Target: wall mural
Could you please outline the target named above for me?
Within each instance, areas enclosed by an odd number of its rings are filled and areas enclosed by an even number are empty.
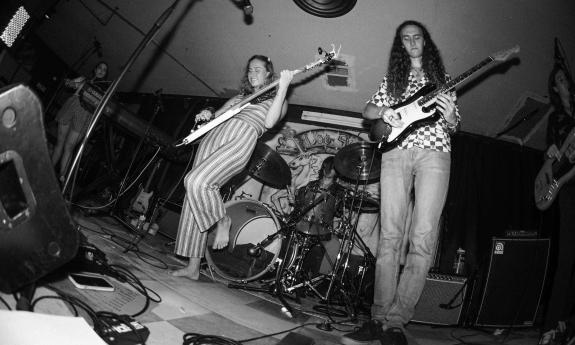
[[[347,131],[303,124],[287,122],[278,134],[264,142],[268,146],[280,155],[286,163],[291,175],[291,184],[283,188],[276,188],[265,184],[253,178],[248,178],[242,181],[235,189],[230,202],[245,198],[257,200],[269,208],[278,218],[287,219],[292,209],[290,198],[295,195],[298,189],[312,181],[318,179],[318,174],[323,161],[327,156],[334,156],[343,148],[351,144],[364,141],[362,133],[358,135]],[[361,181],[359,186],[342,178],[337,178],[338,189],[344,190],[341,197],[350,197],[346,191],[354,191],[357,186],[359,193],[365,196],[364,201],[365,205],[359,213],[359,220],[357,220],[358,212],[352,212],[354,218],[352,222],[358,221],[357,231],[366,244],[374,254],[377,241],[377,231],[379,224],[379,182],[367,184]],[[332,232],[344,231],[341,228],[341,218],[336,217]]]

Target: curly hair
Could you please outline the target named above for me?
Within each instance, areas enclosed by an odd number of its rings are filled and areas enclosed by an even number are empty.
[[[253,55],[248,61],[245,68],[244,74],[241,80],[240,87],[240,93],[245,96],[254,93],[254,88],[250,83],[248,77],[249,68],[251,61],[256,60],[256,59],[264,62],[266,70],[269,74],[264,84],[267,85],[274,81],[275,77],[274,69],[273,64],[270,58],[266,56],[262,55]]]
[[[564,72],[567,78],[567,73],[564,67],[560,63],[555,63],[549,75],[548,80],[548,91],[551,104],[557,110],[561,110],[566,111],[569,109],[565,109],[559,94],[554,89],[556,86],[556,76],[560,71]],[[570,103],[571,111],[575,110],[575,103],[573,93],[571,93],[570,98]],[[569,89],[572,91],[574,86],[572,81],[570,81]]]
[[[426,76],[433,83],[438,86],[446,83],[445,69],[440,54],[427,29],[420,22],[409,20],[404,22],[397,28],[393,42],[389,60],[387,76],[388,88],[392,97],[399,100],[407,87],[411,66],[411,60],[403,45],[401,34],[403,29],[407,26],[411,25],[419,27],[422,31],[424,42],[422,61],[422,66]]]

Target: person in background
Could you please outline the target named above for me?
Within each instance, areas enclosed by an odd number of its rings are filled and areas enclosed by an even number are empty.
[[[575,256],[575,195],[575,182],[571,180],[563,185],[558,195],[559,213],[559,225],[557,263],[551,287],[550,297],[547,305],[542,332],[539,344],[542,345],[567,343],[568,339],[573,337],[575,329]],[[553,110],[548,119],[547,139],[548,147],[546,154],[546,160],[561,159],[560,149],[564,144],[568,145],[564,155],[571,163],[575,163],[575,143],[573,134],[569,134],[575,127],[575,119],[574,84],[562,64],[556,63],[553,68],[548,78],[548,91]],[[553,176],[551,171],[546,171],[551,182]]]
[[[426,277],[432,263],[435,244],[438,238],[438,225],[447,195],[450,174],[451,152],[450,135],[456,131],[460,120],[455,93],[440,93],[435,100],[436,111],[441,115],[437,121],[416,128],[393,148],[382,154],[380,176],[381,197],[380,204],[381,223],[375,272],[374,299],[371,312],[371,319],[355,331],[344,335],[341,339],[342,344],[353,345],[359,344],[406,345],[407,341],[403,329],[411,319],[426,282]],[[425,85],[431,82],[438,86],[447,82],[448,78],[440,54],[427,29],[421,23],[414,21],[405,21],[397,28],[391,50],[387,73],[377,91],[367,103],[362,116],[370,120],[381,119],[390,126],[400,128],[405,125],[404,119],[390,107],[407,100]],[[407,230],[408,250],[403,270],[400,265],[402,243]],[[405,229],[409,202],[413,194],[413,210],[410,228]]]
[[[175,254],[189,258],[188,264],[184,267],[171,272],[173,276],[182,276],[197,280],[200,273],[200,262],[205,253],[209,229],[216,231],[212,248],[218,250],[228,246],[231,218],[226,214],[219,188],[246,167],[253,152],[258,138],[275,125],[283,118],[287,110],[286,94],[295,72],[284,70],[280,74],[278,87],[255,98],[250,105],[246,107],[233,117],[215,128],[206,135],[199,145],[191,171],[185,176],[184,183],[186,191],[176,239]],[[240,93],[229,100],[218,110],[205,109],[196,115],[196,121],[205,121],[221,115],[238,103],[264,88],[276,79],[272,62],[267,56],[255,55],[249,59],[242,79]]]
[[[56,120],[58,124],[57,141],[52,153],[51,160],[57,171],[60,182],[64,182],[65,175],[73,153],[77,145],[86,133],[95,107],[89,107],[82,99],[82,93],[87,85],[94,87],[104,94],[110,83],[106,78],[108,74],[108,65],[104,62],[100,62],[95,66],[90,79],[83,76],[72,79],[65,79],[65,86],[75,90],[72,96],[69,97],[56,116]]]
[[[335,169],[333,156],[328,156],[323,161],[319,171],[318,178],[299,188],[296,193],[294,209],[291,216],[297,219],[296,230],[302,233],[315,237],[318,241],[323,249],[324,254],[319,267],[318,272],[324,274],[331,273],[339,249],[340,243],[332,232],[334,223],[334,218],[339,207],[338,188],[336,182],[337,174]]]

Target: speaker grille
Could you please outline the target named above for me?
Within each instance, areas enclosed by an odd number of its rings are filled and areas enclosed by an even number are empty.
[[[498,327],[531,327],[534,323],[541,297],[547,269],[547,264],[549,253],[549,239],[511,239],[493,238],[492,243],[490,263],[476,321],[477,326]]]

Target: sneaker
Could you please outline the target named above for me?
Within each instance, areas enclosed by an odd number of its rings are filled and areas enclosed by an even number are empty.
[[[405,335],[402,328],[396,327],[389,327],[384,333],[384,337],[381,338],[381,345],[407,345],[408,343]]]
[[[376,320],[371,320],[366,322],[359,328],[353,332],[348,333],[343,335],[340,340],[341,344],[348,345],[375,345],[380,343],[380,339],[383,333],[382,325],[380,321]]]

